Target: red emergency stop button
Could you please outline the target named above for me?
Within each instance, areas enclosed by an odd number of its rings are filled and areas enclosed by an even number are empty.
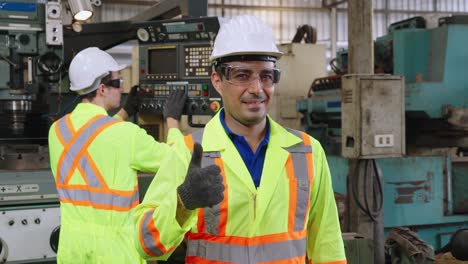
[[[213,101],[212,103],[211,101],[210,108],[213,112],[215,112],[219,111],[220,107],[220,103],[217,101]]]

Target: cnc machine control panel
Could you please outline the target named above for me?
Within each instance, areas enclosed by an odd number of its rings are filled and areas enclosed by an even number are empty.
[[[222,106],[221,98],[212,85],[210,80],[211,70],[209,58],[211,54],[213,41],[219,29],[218,17],[197,18],[173,20],[161,20],[142,23],[137,26],[137,36],[139,43],[139,63],[140,67],[139,78],[140,87],[139,92],[140,105],[139,109],[140,113],[149,114],[162,114],[170,91],[174,89],[182,89],[188,91],[188,98],[185,104],[183,113],[187,115],[214,115]]]

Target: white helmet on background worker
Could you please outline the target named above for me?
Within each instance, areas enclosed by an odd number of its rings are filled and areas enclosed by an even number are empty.
[[[113,71],[117,72],[127,67],[127,65],[118,64],[113,57],[106,52],[96,47],[91,47],[83,50],[76,54],[76,55],[71,62],[69,70],[70,90],[74,91],[81,95],[87,94],[96,90],[100,83],[102,78],[106,76]]]
[[[210,61],[215,64],[236,60],[249,60],[250,57],[253,60],[258,60],[275,61],[281,57],[282,53],[278,49],[275,43],[275,37],[272,28],[254,16],[243,15],[232,18],[221,24],[221,26],[214,43],[213,51],[210,57]]]

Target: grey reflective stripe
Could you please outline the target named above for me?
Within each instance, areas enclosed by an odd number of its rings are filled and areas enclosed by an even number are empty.
[[[67,124],[66,119],[68,116],[68,115],[62,118],[58,121],[58,127],[64,141],[68,143],[72,136],[72,134]]]
[[[219,231],[218,229],[220,221],[220,203],[210,208],[210,207],[203,208],[204,223],[205,223],[207,233],[215,235],[218,235]],[[220,152],[204,152],[202,159],[201,166],[204,167],[212,165],[215,165],[215,158],[220,158]],[[192,134],[192,139],[194,143],[202,143],[204,129],[200,129],[193,133]]]
[[[205,167],[210,165],[214,165],[215,163],[215,158],[219,158],[221,156],[220,153],[220,152],[215,151],[217,152],[205,152],[203,153],[202,162],[202,167]]]
[[[130,210],[133,204],[139,201],[139,194],[136,189],[131,196],[124,196],[115,194],[107,193],[91,192],[87,190],[77,190],[71,189],[57,188],[58,193],[61,199],[68,199],[74,202],[86,201],[91,203],[95,205],[114,206]]]
[[[306,250],[306,238],[296,240],[291,240],[280,242],[269,243],[265,244],[248,246],[216,243],[216,241],[194,240],[189,240],[188,243],[187,256],[197,256],[207,260],[223,262],[248,263],[269,262],[279,260],[286,260],[294,258],[303,257],[305,260]]]
[[[205,223],[207,233],[215,235],[218,235],[219,231],[220,215],[221,213],[220,208],[220,204],[218,204],[212,207],[207,207],[203,208],[204,223]],[[204,154],[203,152],[202,163],[202,167],[210,166],[215,164],[215,158],[221,157],[220,156],[220,152],[205,152]]]
[[[193,142],[195,143],[199,143],[201,144],[202,142],[204,130],[204,128],[200,129],[191,134]]]
[[[104,116],[96,120],[79,134],[73,145],[69,147],[68,152],[65,156],[63,161],[60,165],[59,176],[59,183],[63,184],[66,176],[71,168],[72,170],[72,165],[74,160],[77,156],[80,151],[86,143],[88,138],[100,127],[108,123],[117,120],[108,116]],[[64,129],[59,131],[62,135],[70,132],[69,128],[66,125]],[[91,179],[88,179],[89,182],[95,183],[95,181]],[[61,129],[64,127],[59,127]],[[98,185],[94,187],[98,187]]]
[[[103,187],[99,181],[96,174],[95,174],[90,165],[90,161],[88,159],[84,154],[80,159],[79,165],[80,163],[81,168],[83,168],[85,176],[88,182],[89,186],[98,188],[102,188]]]
[[[291,147],[285,149],[291,153],[294,171],[294,176],[296,179],[297,184],[296,187],[297,192],[296,199],[296,210],[294,220],[294,231],[299,231],[305,229],[305,220],[307,212],[307,205],[310,198],[310,182],[308,172],[308,162],[306,154],[312,152],[311,146],[305,145],[303,141],[301,143]],[[303,140],[301,132],[291,129],[287,130]]]
[[[203,208],[203,216],[207,233],[209,234],[218,235],[219,231],[219,224],[221,212],[221,208],[219,204],[218,204],[210,208],[211,207],[207,207]],[[203,152],[203,155],[201,165],[202,167],[206,167],[211,165],[215,165],[215,158],[221,157],[221,154],[218,150],[213,152]],[[202,143],[204,129],[202,128],[192,133],[192,139],[194,143]]]
[[[160,249],[156,247],[156,242],[152,233],[148,226],[149,226],[150,221],[152,221],[152,217],[155,210],[153,209],[146,213],[143,218],[140,230],[139,231],[144,244],[143,246],[148,250],[155,256],[160,256],[164,254]]]

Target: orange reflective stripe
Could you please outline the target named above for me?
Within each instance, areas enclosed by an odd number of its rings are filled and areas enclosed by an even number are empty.
[[[119,120],[115,120],[107,123],[101,126],[88,138],[86,142],[83,146],[82,148],[74,158],[75,159],[66,177],[65,178],[65,182],[63,183],[67,184],[73,174],[74,168],[76,168],[80,159],[87,150],[89,145],[100,132],[106,128],[118,122],[123,122]],[[80,131],[79,130],[76,135],[80,135]],[[74,139],[70,140],[73,141],[73,140]]]
[[[168,249],[161,243],[160,238],[160,232],[156,227],[152,216],[155,211],[154,209],[145,213],[140,222],[139,227],[139,241],[142,248],[148,256],[159,256],[164,254],[175,249],[175,246]]]
[[[290,153],[288,159],[286,163],[286,168],[287,176],[289,180],[289,200],[288,221],[288,228],[289,232],[294,231],[294,222],[296,213],[297,189],[297,180],[295,176],[294,175],[294,169],[292,160],[292,156]]]
[[[303,132],[301,132],[302,138],[304,142],[304,145],[309,146],[311,145],[310,139],[309,135]]]
[[[61,154],[61,155],[57,164],[57,171],[56,169],[57,177],[61,178],[60,177],[61,173],[60,172],[60,167],[64,159],[68,153],[68,151],[69,147],[73,145],[73,144],[76,140],[78,138],[79,134],[89,126],[96,120],[102,116],[100,115],[98,115],[91,119],[84,125],[82,126],[78,132],[73,135],[69,142],[64,145],[64,149]],[[55,131],[57,132],[61,135],[60,131]],[[72,171],[71,169],[69,172],[69,174],[71,170]],[[58,130],[58,125],[57,128]]]
[[[274,234],[251,237],[226,236],[222,237],[204,233],[190,233],[187,237],[191,240],[205,240],[223,244],[237,245],[241,245],[241,246],[266,244],[285,241],[302,239],[306,237],[307,233],[307,229],[295,232],[286,232]]]
[[[306,159],[310,162],[307,162],[307,170],[309,181],[309,190],[313,189],[312,188],[314,177],[314,168],[313,157],[312,153],[306,153]],[[308,134],[301,132],[303,140],[305,145],[310,146],[311,146],[310,138]],[[309,212],[310,206],[310,199],[308,199],[306,208],[308,213]],[[308,215],[308,214],[304,214],[304,222],[306,226]],[[304,228],[306,228],[305,225]]]
[[[129,207],[124,207],[113,205],[96,204],[96,203],[89,201],[86,200],[80,201],[68,199],[60,198],[60,202],[74,204],[72,205],[85,206],[90,206],[96,209],[100,209],[118,211],[125,212],[129,211],[135,207],[139,204],[139,200],[132,203]]]
[[[194,152],[193,151],[194,144],[193,139],[191,135],[188,135],[184,137],[184,140],[186,145],[190,152]]]
[[[59,140],[63,147],[64,146],[66,145],[66,142],[65,142],[63,137],[59,130],[59,128],[58,123],[55,123],[54,128],[55,133],[57,136]]]
[[[307,168],[309,180],[309,196],[312,189],[314,176],[314,166],[313,162],[312,153],[306,153],[306,157],[309,162],[307,162]],[[308,199],[306,208],[307,212],[309,212],[310,206],[310,199]],[[308,214],[305,214],[304,217],[304,225],[306,225],[308,217]],[[306,228],[306,226],[303,227]]]
[[[229,264],[232,262],[215,261],[203,259],[203,258],[195,256],[189,256],[185,258],[185,263],[188,264]]]
[[[105,189],[98,187],[92,187],[88,185],[70,184],[56,184],[57,188],[59,188],[71,190],[87,190],[92,193],[99,193],[110,194],[129,197],[133,196],[136,190],[138,190],[138,185],[135,186],[133,190],[127,191],[118,190],[110,189]]]
[[[153,238],[155,242],[156,247],[160,249],[162,252],[166,252],[166,250],[163,244],[161,243],[160,238],[160,234],[158,230],[155,226],[152,216],[150,216],[151,218],[148,224],[148,230],[150,230]],[[150,255],[152,255],[152,254],[149,250],[145,248],[145,252]],[[150,211],[145,214],[149,214],[153,212],[154,211]],[[143,224],[143,221],[140,223]]]
[[[221,159],[222,158],[215,158],[215,163],[221,170],[221,175],[223,179],[223,184],[225,188],[223,193],[225,198],[221,201],[220,206],[220,218],[218,231],[218,235],[221,236],[225,236],[226,232],[226,228],[228,219],[228,192],[227,179],[225,173],[224,165]]]
[[[75,129],[71,121],[71,114],[69,114],[65,116],[65,121],[71,133],[73,134],[75,133]]]
[[[306,256],[302,256],[298,257],[292,258],[287,259],[271,261],[263,262],[257,262],[257,264],[304,264],[305,262]]]
[[[60,165],[63,160],[65,157],[65,155],[61,156],[63,155],[61,155],[57,164],[56,171],[56,177],[55,175],[56,180],[56,184],[58,184],[60,181]],[[59,130],[58,122],[54,124],[55,128],[54,126],[55,133],[57,136],[57,137],[62,145],[63,146],[67,145],[66,144],[63,139],[62,135]],[[61,153],[63,154],[63,152]]]
[[[203,208],[199,208],[197,214],[198,215],[197,228],[198,232],[202,233],[206,233],[206,227],[204,219],[204,210]]]

